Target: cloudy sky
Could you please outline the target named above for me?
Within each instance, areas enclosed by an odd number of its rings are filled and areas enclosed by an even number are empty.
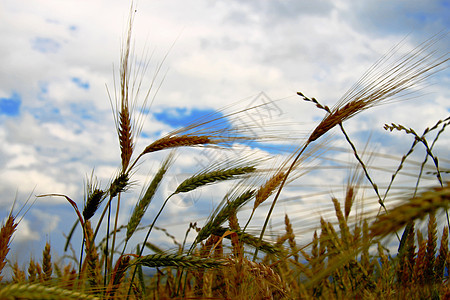
[[[302,1],[169,1],[137,1],[133,31],[135,55],[141,62],[148,58],[150,63],[142,81],[144,91],[153,82],[150,99],[154,99],[136,147],[138,151],[163,134],[186,124],[191,119],[236,103],[242,108],[277,99],[266,111],[253,115],[254,127],[275,128],[270,132],[286,139],[302,139],[323,116],[323,112],[304,102],[296,94],[297,90],[332,107],[372,64],[402,39],[404,49],[411,49],[437,33],[448,33],[450,9],[449,1],[383,1]],[[64,193],[83,207],[84,181],[93,169],[102,187],[106,186],[120,165],[120,154],[107,88],[114,97],[114,70],[118,71],[120,54],[130,8],[129,1],[110,0],[86,1],[24,1],[2,0],[0,4],[0,165],[0,220],[7,215],[15,198],[18,202],[15,213],[28,197],[34,204],[22,219],[14,241],[16,254],[29,257],[31,250],[16,245],[38,246],[42,250],[42,243],[48,239],[60,254],[64,239],[75,219],[72,207],[62,198],[34,198],[41,193]],[[383,124],[395,122],[420,131],[449,115],[450,73],[445,69],[428,80],[419,98],[374,108],[359,115],[345,124],[357,145],[363,147],[371,136],[372,151],[400,156],[408,150],[412,140],[403,133],[389,133],[383,130]],[[200,226],[221,198],[209,191],[171,202],[159,221],[181,241],[189,222],[198,221]],[[126,222],[142,186],[167,153],[147,157],[135,174],[136,185],[124,202],[120,221]],[[198,163],[198,157],[212,157],[210,153],[182,151],[160,193],[161,199],[179,179],[191,172]],[[337,185],[345,183],[347,179],[328,170],[324,175],[309,178],[305,186],[319,185],[324,193],[323,200],[330,203],[329,194],[338,192]],[[284,211],[294,214],[304,209],[321,210],[305,199],[285,202],[273,224],[281,226]],[[435,149],[444,169],[449,167],[447,146],[450,138],[445,132]],[[438,52],[448,56],[450,41],[445,35],[436,45]],[[276,156],[272,151],[255,149],[257,157]],[[352,155],[342,152],[328,156],[336,159],[350,159]],[[146,222],[150,221],[161,200],[155,200]],[[333,147],[346,145],[338,139],[329,139],[329,145]],[[163,234],[155,233],[155,239],[165,240]]]

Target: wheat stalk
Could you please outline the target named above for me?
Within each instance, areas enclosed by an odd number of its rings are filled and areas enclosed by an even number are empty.
[[[427,234],[428,232],[427,246],[427,250],[425,259],[426,263],[425,268],[426,269],[425,274],[425,278],[426,284],[434,284],[435,276],[435,266],[436,256],[437,234],[437,226],[435,213],[430,213],[429,216],[428,227]]]

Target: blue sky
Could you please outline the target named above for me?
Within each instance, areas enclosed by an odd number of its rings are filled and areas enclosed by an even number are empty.
[[[144,90],[155,80],[150,99],[154,99],[136,147],[141,150],[147,144],[204,113],[216,112],[226,106],[231,106],[226,112],[264,102],[260,95],[276,101],[273,110],[244,115],[245,120],[252,120],[257,134],[266,134],[300,142],[323,116],[322,112],[296,95],[297,90],[331,107],[377,59],[405,37],[404,48],[410,49],[438,32],[448,32],[450,9],[447,1],[326,1],[138,1],[134,27],[135,56],[151,58],[147,73],[143,78]],[[46,193],[64,193],[82,205],[85,177],[93,170],[104,187],[120,165],[120,156],[107,89],[114,96],[113,70],[118,70],[121,44],[124,35],[129,8],[129,2],[116,0],[82,1],[19,1],[8,0],[0,2],[0,140],[0,164],[0,220],[5,217],[15,197],[21,203],[30,196]],[[400,156],[407,151],[412,139],[401,133],[388,133],[382,129],[385,123],[396,122],[420,131],[449,115],[450,75],[448,68],[430,79],[421,97],[408,101],[377,107],[350,120],[345,126],[361,150],[370,136],[375,152]],[[58,252],[75,217],[71,207],[61,198],[39,198],[22,220],[13,245],[19,255],[29,256],[30,245],[42,250],[42,243],[49,239]],[[226,192],[226,186],[220,186],[214,192],[206,189],[198,194],[189,206],[170,204],[160,221],[181,240],[190,221],[204,221],[220,199],[206,200],[219,191]],[[295,195],[297,189],[309,190],[315,187],[330,193],[340,193],[339,185],[346,183],[345,170],[337,169],[316,174],[286,191],[286,198]],[[158,166],[165,153],[149,156],[136,173],[137,187],[126,197],[120,221],[126,222],[142,185]],[[210,150],[195,149],[181,151],[167,184],[191,173],[199,164],[198,158],[207,159],[215,156]],[[303,210],[301,205],[316,207],[311,222],[316,222],[320,214],[329,213],[323,203],[332,204],[328,196],[310,203],[290,201],[280,207],[275,216],[280,218],[287,210],[294,215]],[[444,168],[449,166],[447,145],[450,141],[449,133],[444,133],[435,149]],[[350,153],[336,151],[329,154],[333,161],[320,162],[336,166],[351,159]],[[440,52],[448,54],[450,40],[448,35],[436,45]],[[335,130],[328,143],[333,147],[345,147]],[[257,157],[274,157],[274,152],[267,148],[254,151]],[[379,165],[395,164],[395,159],[379,158]],[[168,243],[163,234],[155,233],[155,240]],[[385,172],[373,176],[385,182]],[[163,61],[161,71],[156,74],[157,66]],[[273,141],[271,145],[280,145],[280,141]],[[150,212],[146,222],[153,218]],[[261,210],[259,220],[265,215]]]

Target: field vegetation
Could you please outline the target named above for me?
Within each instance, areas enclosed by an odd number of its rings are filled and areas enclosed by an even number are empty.
[[[450,122],[450,117],[438,117],[434,124],[420,132],[395,123],[385,126],[386,134],[407,134],[411,139],[411,146],[392,171],[389,184],[376,184],[365,150],[358,150],[344,127],[345,121],[366,110],[409,94],[429,77],[446,68],[449,60],[448,53],[437,55],[434,47],[437,41],[446,37],[447,33],[439,33],[408,53],[392,60],[397,53],[395,48],[380,60],[332,107],[324,106],[316,99],[298,92],[299,98],[323,111],[324,117],[284,160],[271,168],[261,167],[263,159],[253,159],[250,154],[234,161],[216,162],[179,183],[160,208],[151,205],[168,171],[177,160],[176,151],[184,147],[208,148],[214,151],[225,151],[237,143],[262,145],[270,138],[253,134],[244,127],[233,128],[228,121],[256,107],[220,116],[211,115],[172,132],[147,145],[144,149],[136,149],[136,140],[142,128],[142,112],[146,110],[146,97],[140,111],[136,106],[140,83],[131,76],[144,71],[133,63],[131,32],[134,17],[130,17],[128,32],[122,51],[118,83],[110,97],[120,148],[120,168],[106,186],[100,186],[93,173],[86,183],[84,203],[77,203],[65,194],[46,194],[37,197],[62,196],[73,208],[76,221],[74,234],[82,234],[81,252],[71,259],[56,260],[52,257],[50,242],[45,246],[40,259],[31,259],[25,267],[8,259],[9,247],[20,219],[13,209],[2,225],[0,235],[0,273],[10,267],[13,278],[0,282],[0,299],[346,299],[450,299],[449,220],[447,209],[450,202],[450,187],[447,179],[448,171],[440,167],[439,162],[446,159],[435,156],[434,147]],[[303,161],[310,157],[319,156],[328,132],[334,128],[341,131],[358,167],[352,171],[343,198],[328,196],[334,208],[335,218],[322,218],[315,228],[309,229],[312,237],[308,243],[300,243],[289,215],[283,216],[284,230],[271,240],[267,237],[274,210],[286,186],[302,174]],[[177,243],[175,249],[162,249],[152,241],[151,232],[157,230],[171,234],[156,224],[167,203],[176,195],[183,197],[207,185],[213,185],[225,181],[232,183],[229,190],[204,224],[186,224],[186,236],[195,235],[192,243]],[[119,213],[124,192],[137,188],[132,176],[143,159],[157,152],[167,155],[142,191],[125,225],[119,222]],[[394,193],[395,181],[411,156],[418,148],[426,150],[426,158],[417,164],[415,179],[408,192]],[[269,208],[258,232],[246,230],[263,203]],[[365,211],[357,206],[369,194],[376,195],[378,206]],[[150,225],[142,221],[149,207],[158,212]],[[422,185],[421,180],[430,165],[434,168],[425,175],[434,177],[434,185]],[[251,211],[249,219],[242,218],[239,213],[245,206]],[[147,235],[135,245],[133,238],[138,231]],[[427,223],[426,229],[417,226],[419,219]],[[71,244],[72,234],[68,234],[67,245]],[[395,244],[395,253],[390,252],[391,244]]]

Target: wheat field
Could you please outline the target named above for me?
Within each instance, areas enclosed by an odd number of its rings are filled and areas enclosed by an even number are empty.
[[[448,53],[437,55],[433,48],[438,40],[446,38],[447,32],[438,33],[408,53],[392,61],[395,49],[382,58],[332,107],[324,106],[319,100],[299,92],[300,105],[323,111],[324,115],[311,132],[299,137],[294,149],[282,161],[252,157],[250,148],[238,159],[216,161],[180,182],[163,201],[161,207],[155,207],[152,202],[171,168],[177,160],[177,151],[189,147],[221,151],[233,148],[236,144],[272,142],[275,136],[259,136],[248,130],[252,125],[235,128],[225,122],[225,118],[238,118],[252,107],[219,117],[208,116],[167,134],[141,149],[136,148],[136,142],[143,124],[137,113],[133,76],[132,38],[133,16],[131,12],[127,34],[122,50],[117,90],[110,95],[120,152],[120,166],[107,185],[99,185],[94,173],[86,182],[84,203],[77,203],[65,194],[44,194],[37,197],[62,197],[73,208],[76,232],[82,236],[81,252],[66,260],[52,258],[51,243],[47,243],[39,259],[30,259],[25,268],[9,257],[10,246],[21,217],[13,208],[0,230],[0,274],[10,268],[12,275],[10,279],[0,277],[0,299],[318,299],[450,299],[449,275],[450,259],[448,243],[450,189],[447,171],[438,163],[449,158],[435,156],[433,148],[450,122],[450,116],[437,117],[434,124],[427,128],[408,128],[395,123],[385,125],[386,134],[402,134],[410,137],[411,147],[397,162],[397,168],[389,170],[388,183],[379,183],[371,176],[373,169],[365,149],[358,149],[345,129],[345,121],[373,107],[386,104],[406,95],[436,73],[448,67]],[[296,228],[298,223],[287,212],[281,217],[273,213],[282,195],[293,181],[305,172],[305,162],[323,155],[328,133],[335,128],[346,142],[355,163],[342,197],[323,192],[332,210],[312,228]],[[153,243],[151,232],[158,231],[172,237],[167,229],[156,225],[167,204],[176,196],[185,197],[196,190],[230,181],[228,192],[219,196],[222,200],[202,225],[194,221],[186,225],[186,238],[169,250]],[[122,195],[136,188],[133,175],[144,158],[161,152],[164,158],[145,186],[126,222],[119,221]],[[410,157],[418,148],[425,149],[426,158],[420,161],[412,184],[399,193],[395,192],[396,180]],[[142,222],[148,209],[158,212],[150,224]],[[262,222],[251,222],[264,206],[266,210]],[[278,222],[284,230],[273,233],[270,228],[271,222]],[[311,238],[307,243],[298,239],[299,232],[308,232]],[[362,207],[365,197],[375,198],[375,205]],[[426,175],[433,178],[433,184],[421,185],[421,179]],[[136,232],[145,232],[145,238],[136,242]],[[72,244],[72,235],[67,236],[67,245]],[[240,213],[245,209],[248,213],[244,219]],[[188,242],[187,235],[194,237]]]

